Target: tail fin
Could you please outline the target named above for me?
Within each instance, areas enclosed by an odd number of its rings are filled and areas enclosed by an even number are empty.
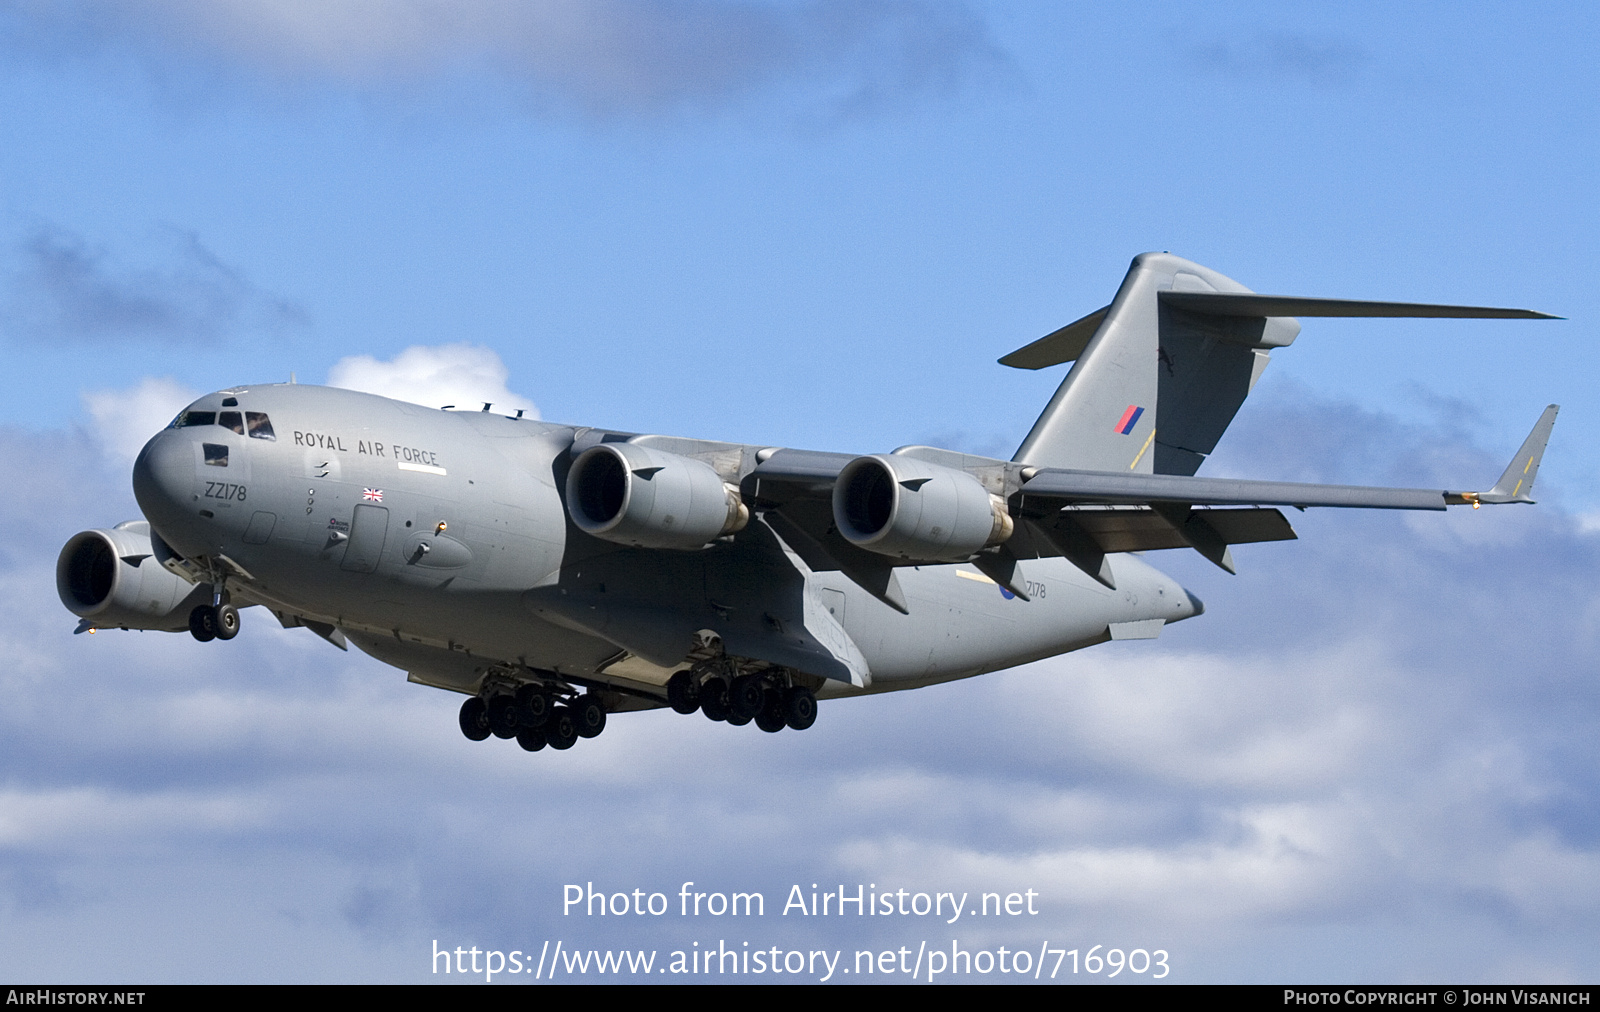
[[[1005,364],[1036,369],[1077,358],[1074,366],[1012,459],[1040,466],[1090,470],[1192,475],[1216,444],[1265,367],[1270,349],[1291,344],[1300,329],[1294,319],[1221,316],[1174,306],[1159,297],[1164,291],[1249,294],[1250,289],[1214,271],[1165,252],[1137,256],[1111,305],[1000,360]]]
[[[1555,319],[1544,314],[1520,310],[1259,295],[1222,274],[1169,253],[1146,253],[1136,257],[1113,303],[999,360],[1016,368],[1037,369],[1077,360],[1012,460],[1043,467],[1192,476],[1217,444],[1268,363],[1271,350],[1291,344],[1301,329],[1296,316]]]

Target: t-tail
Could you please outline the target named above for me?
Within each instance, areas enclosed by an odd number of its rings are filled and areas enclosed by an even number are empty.
[[[1034,370],[1073,361],[1071,370],[1012,459],[1035,467],[1192,476],[1215,447],[1263,372],[1274,349],[1291,345],[1301,329],[1297,317],[1414,317],[1559,319],[1528,310],[1262,295],[1217,272],[1166,252],[1136,256],[1112,303],[1000,359],[1003,365]],[[1522,501],[1533,475],[1519,488],[1510,472],[1481,501]],[[1530,438],[1548,439],[1550,414]]]

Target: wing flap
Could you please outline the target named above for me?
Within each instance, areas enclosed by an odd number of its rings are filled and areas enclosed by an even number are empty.
[[[1046,525],[1047,531],[1058,531],[1070,525],[1089,537],[1100,550],[1108,554],[1192,547],[1190,531],[1203,524],[1225,545],[1244,544],[1297,539],[1297,535],[1281,511],[1271,508],[1220,508],[1185,510],[1179,513],[1164,513],[1150,507],[1135,507],[1098,510],[1068,507]]]

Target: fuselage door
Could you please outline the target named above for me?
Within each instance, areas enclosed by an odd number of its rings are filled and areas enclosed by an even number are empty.
[[[355,505],[347,548],[340,568],[350,572],[371,573],[376,569],[381,557],[386,538],[389,511],[383,507],[368,505]]]

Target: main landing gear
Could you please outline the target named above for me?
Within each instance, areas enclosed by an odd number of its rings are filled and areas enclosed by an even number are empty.
[[[555,694],[541,685],[524,684],[514,692],[471,697],[463,703],[459,716],[461,732],[470,740],[481,741],[493,736],[503,739],[514,739],[525,751],[536,752],[548,746],[559,751],[571,748],[579,738],[595,738],[605,729],[608,711],[601,698],[592,691],[557,704]]]
[[[677,672],[667,683],[668,704],[679,714],[691,714],[698,710],[711,720],[726,722],[738,726],[754,721],[764,732],[775,733],[786,727],[803,731],[815,723],[818,704],[812,691],[803,685],[784,685],[779,676],[769,671],[741,674],[729,680],[723,673],[698,670]]]
[[[230,640],[238,634],[240,627],[240,616],[237,608],[229,603],[224,603],[219,605],[199,605],[192,610],[189,617],[189,628],[194,638],[202,643],[215,639]]]

